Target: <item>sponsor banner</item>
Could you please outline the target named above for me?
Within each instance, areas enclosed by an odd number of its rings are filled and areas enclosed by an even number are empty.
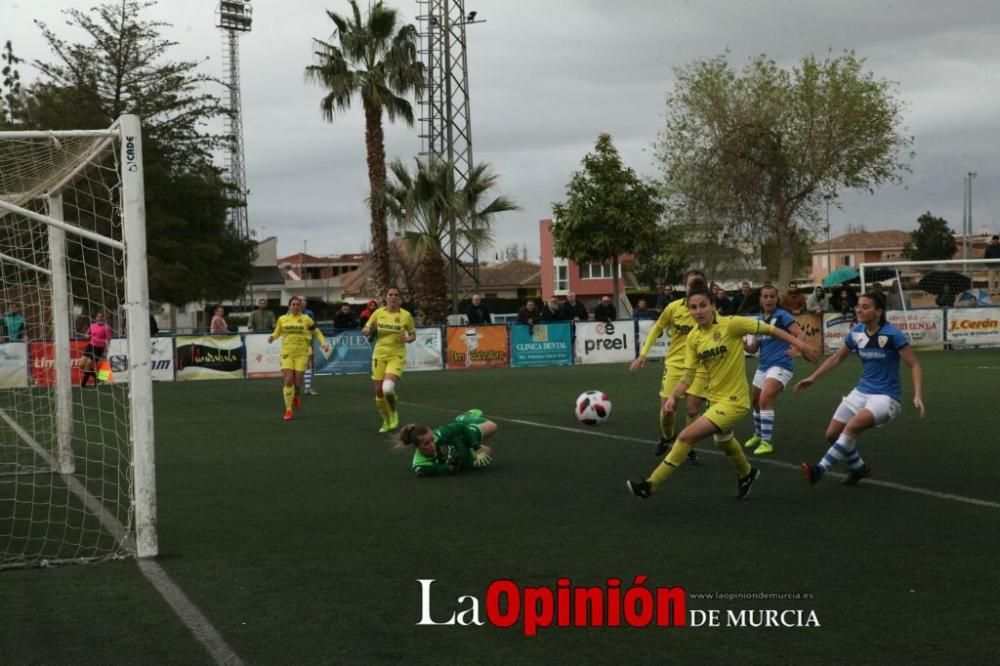
[[[949,308],[948,314],[947,341],[955,343],[973,345],[995,345],[1000,344],[1000,309],[992,307],[981,307],[977,308]]]
[[[577,363],[614,363],[629,362],[635,358],[635,322],[631,320],[620,320],[609,323],[601,322],[579,322],[575,324],[576,339],[575,346],[575,358]]]
[[[151,366],[151,376],[153,381],[174,381],[174,357],[173,338],[167,337],[151,337],[150,342]],[[128,345],[127,338],[115,338],[110,341],[107,358],[111,366],[113,383],[127,383],[129,379],[129,372]]]
[[[652,359],[664,359],[669,349],[669,329],[663,331],[654,343],[649,352],[647,358]],[[638,352],[642,348],[649,334],[657,320],[639,320],[636,346]]]
[[[491,325],[487,326],[447,327],[447,344],[446,367],[452,369],[459,369],[505,367],[509,366],[507,326],[503,325]]]
[[[28,384],[28,344],[23,342],[0,344],[0,389],[27,388]]]
[[[442,329],[438,327],[416,328],[416,340],[407,345],[407,357],[405,371],[440,370],[444,367],[443,338]]]
[[[32,383],[37,386],[49,387],[55,385],[54,356],[54,344],[50,342],[30,342],[29,347],[30,371]],[[82,353],[87,345],[87,340],[83,339],[70,340],[71,380],[72,385],[79,385],[82,377],[79,368]]]
[[[813,313],[806,313],[793,316],[802,330],[804,335],[804,341],[818,353],[823,353],[823,334],[822,321],[819,314]],[[798,349],[794,352],[798,355]]]
[[[333,374],[368,374],[371,370],[371,358],[373,346],[362,334],[360,329],[346,329],[333,331],[326,337],[331,349],[330,355],[325,357],[317,340],[313,340],[314,345],[313,354],[316,374],[328,375]]]
[[[220,379],[235,379],[243,377],[243,344],[240,335],[214,335],[212,336],[179,336],[175,338],[176,350],[176,377],[178,381]]]
[[[280,338],[271,343],[267,342],[269,334],[245,334],[244,341],[246,352],[246,377],[249,379],[282,377],[280,363],[280,350],[282,342]]]
[[[943,349],[944,339],[944,311],[939,309],[901,311],[889,310],[886,314],[888,321],[901,330],[915,347]]]
[[[854,323],[854,315],[844,315],[837,313],[824,313],[823,318],[823,345],[827,354],[832,354],[837,352],[843,345],[844,338]]]
[[[528,325],[515,325],[511,327],[511,365],[515,367],[526,367],[571,365],[573,361],[572,336],[572,323],[564,323]]]

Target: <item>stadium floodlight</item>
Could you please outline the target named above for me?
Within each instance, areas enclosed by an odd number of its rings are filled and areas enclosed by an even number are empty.
[[[7,319],[6,342],[0,345],[0,553],[0,567],[157,555],[155,472],[141,129],[138,117],[126,114],[106,130],[0,132],[0,279],[4,308],[21,319]],[[78,359],[85,341],[77,339],[97,312],[104,313],[115,334],[115,382],[89,389],[77,388]]]

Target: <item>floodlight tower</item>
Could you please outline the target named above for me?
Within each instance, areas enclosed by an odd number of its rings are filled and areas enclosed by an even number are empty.
[[[252,16],[252,8],[249,0],[220,0],[218,10],[218,26],[223,32],[223,65],[225,72],[224,82],[229,92],[229,113],[226,117],[225,132],[229,139],[229,149],[224,160],[229,182],[242,202],[230,208],[230,223],[244,239],[249,239],[249,226],[246,201],[247,195],[245,170],[239,64],[239,36],[251,30]]]
[[[422,153],[429,157],[436,157],[453,165],[456,189],[465,185],[473,165],[473,158],[466,45],[466,25],[485,22],[476,18],[477,12],[465,12],[464,0],[417,0],[419,9],[418,20],[420,24],[421,52],[426,68],[426,84],[424,94],[420,100]],[[449,255],[452,313],[457,314],[461,291],[460,277],[463,273],[471,276],[475,291],[479,288],[478,250],[462,238],[462,227],[468,221],[452,219],[449,223],[447,246]]]

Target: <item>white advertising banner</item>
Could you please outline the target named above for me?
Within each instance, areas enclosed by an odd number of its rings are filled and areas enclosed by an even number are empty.
[[[246,334],[244,338],[246,347],[246,375],[248,379],[281,377],[282,373],[280,365],[280,351],[282,343],[280,338],[268,344],[268,334]]]
[[[609,323],[601,322],[579,322],[575,324],[575,357],[577,363],[627,363],[635,358],[635,322],[631,320],[622,320]]]
[[[151,373],[153,381],[174,381],[174,356],[173,337],[154,337],[150,339],[151,355]],[[110,341],[108,352],[108,360],[111,366],[113,383],[127,383],[129,379],[129,364],[127,344],[127,338],[115,338]]]
[[[661,359],[665,357],[669,347],[669,329],[663,331],[649,351],[647,358],[654,359]],[[638,320],[637,348],[641,350],[650,332],[655,324],[655,320]]]
[[[954,343],[970,345],[995,345],[1000,344],[1000,308],[990,307],[981,307],[977,308],[951,308],[948,312],[947,340]]]
[[[439,370],[443,369],[443,342],[442,329],[438,327],[416,328],[416,340],[406,346],[407,355],[405,371]]]
[[[23,342],[14,342],[12,343],[0,344],[0,389],[24,388],[28,387],[28,344]]]
[[[843,341],[845,336],[850,330],[854,323],[854,315],[844,315],[837,313],[825,313],[823,316],[823,346],[827,354],[832,354],[837,352],[843,345]]]
[[[944,310],[936,309],[929,310],[919,310],[901,311],[891,310],[886,312],[887,320],[903,332],[914,347],[942,347],[944,340]]]

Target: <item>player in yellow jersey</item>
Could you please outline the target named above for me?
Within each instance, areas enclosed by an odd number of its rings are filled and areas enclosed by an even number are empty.
[[[716,314],[713,297],[706,287],[688,292],[688,308],[697,325],[687,336],[684,375],[665,401],[664,411],[674,412],[678,401],[693,381],[698,367],[707,371],[709,409],[704,414],[681,431],[668,455],[646,480],[626,481],[628,490],[637,497],[648,498],[683,462],[692,445],[710,435],[714,435],[716,444],[732,462],[738,473],[737,499],[746,498],[760,471],[751,466],[733,435],[733,427],[750,412],[750,395],[746,375],[743,341],[743,335],[769,335],[798,348],[806,359],[815,363],[818,355],[808,344],[780,329],[755,319],[736,316],[727,317]]]
[[[312,351],[312,342],[314,337],[319,340],[324,353],[329,353],[330,348],[325,338],[311,317],[302,313],[302,300],[294,296],[289,303],[289,312],[278,318],[274,332],[268,338],[268,344],[278,338],[282,338],[281,355],[281,365],[283,376],[283,392],[285,408],[284,420],[292,420],[293,414],[292,407],[299,408],[301,404],[297,391],[301,383],[301,375],[307,368]]]
[[[675,436],[675,413],[664,410],[663,405],[684,373],[685,345],[688,333],[697,326],[689,312],[686,297],[669,302],[650,331],[638,357],[631,362],[630,371],[635,372],[644,366],[649,352],[664,331],[670,331],[670,344],[664,362],[663,376],[661,381],[659,418],[661,438],[654,451],[654,455],[661,456],[669,451]],[[686,393],[687,423],[693,422],[698,418],[707,393],[705,370],[699,370]],[[697,270],[690,270],[684,277],[686,292],[707,286],[704,274]],[[697,454],[693,448],[688,455],[688,460],[697,464]]]
[[[376,310],[367,321],[362,331],[365,336],[377,335],[372,357],[372,379],[375,392],[375,401],[383,422],[378,432],[383,433],[395,430],[399,426],[398,401],[396,386],[401,378],[406,360],[405,344],[416,340],[414,320],[409,312],[400,308],[400,294],[397,288],[391,286],[386,293],[386,305]]]

